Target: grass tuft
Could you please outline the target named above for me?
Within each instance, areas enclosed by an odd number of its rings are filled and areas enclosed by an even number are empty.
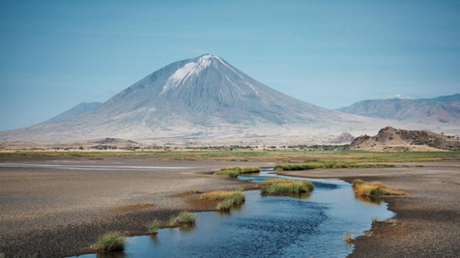
[[[233,167],[227,167],[221,168],[218,172],[214,173],[218,175],[223,175],[231,177],[237,177],[241,174],[252,173],[256,173],[260,172],[260,168],[256,166],[235,166]]]
[[[299,180],[283,179],[273,178],[271,179],[267,179],[259,183],[264,187],[260,190],[262,194],[277,194],[292,193],[311,192],[314,188],[313,184],[307,180]]]
[[[216,210],[227,211],[231,210],[233,207],[237,207],[241,205],[245,200],[244,194],[241,192],[242,188],[241,190],[231,191],[217,191],[213,192],[205,193],[200,196],[203,199],[218,200],[222,201],[216,206]]]
[[[92,245],[92,248],[94,248],[100,251],[105,252],[119,251],[123,251],[126,243],[126,237],[120,233],[118,232],[111,232],[98,237],[95,244]]]
[[[372,225],[376,224],[377,223],[382,222],[382,220],[380,218],[376,217],[372,217]]]
[[[158,220],[155,219],[150,225],[148,229],[149,233],[154,233],[155,235],[160,227],[160,224]]]
[[[344,234],[343,237],[343,241],[348,242],[346,243],[350,243],[352,241],[352,237],[353,235],[351,231],[347,229]]]
[[[352,182],[352,186],[354,190],[355,194],[362,196],[368,196],[389,195],[396,195],[403,194],[403,192],[389,187],[380,182],[376,181],[372,182],[365,182],[359,179],[357,179]]]
[[[198,188],[196,189],[192,189],[188,191],[191,193],[203,193],[203,190],[202,190]]]
[[[178,216],[172,216],[170,219],[168,224],[172,226],[191,226],[195,224],[197,217],[197,216],[191,213],[186,211],[181,211]]]

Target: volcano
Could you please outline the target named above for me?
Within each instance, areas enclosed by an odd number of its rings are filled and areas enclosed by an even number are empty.
[[[71,119],[8,131],[0,133],[0,140],[5,141],[19,140],[24,141],[58,141],[85,140],[110,137],[141,140],[146,139],[185,139],[277,136],[310,134],[339,133],[346,131],[357,131],[376,130],[386,124],[377,122],[371,119],[327,109],[299,100],[265,86],[236,68],[220,57],[207,54],[194,58],[175,62],[152,73],[116,95],[101,105]]]

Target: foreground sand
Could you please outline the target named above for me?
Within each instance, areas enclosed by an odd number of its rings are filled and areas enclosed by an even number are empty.
[[[349,257],[459,257],[460,251],[460,161],[444,161],[445,162],[413,163],[397,163],[398,168],[376,169],[360,169],[317,171],[288,172],[287,175],[315,178],[341,178],[349,182],[356,178],[360,178],[366,181],[378,180],[392,187],[402,188],[408,190],[409,194],[403,196],[385,197],[384,199],[389,205],[389,209],[396,213],[395,221],[374,224],[373,228],[363,236],[358,238],[354,241],[355,249]],[[423,165],[423,167],[415,167],[415,165]],[[409,168],[401,167],[408,164]]]
[[[97,236],[107,232],[117,230],[133,235],[146,233],[147,226],[154,218],[166,222],[170,216],[182,210],[205,210],[207,206],[197,201],[196,195],[182,193],[190,189],[199,188],[204,190],[231,189],[248,183],[212,176],[208,173],[224,166],[241,164],[246,165],[273,166],[269,160],[262,162],[184,161],[163,161],[152,157],[132,158],[111,157],[98,160],[87,158],[43,158],[37,159],[5,158],[0,160],[0,251],[11,257],[28,257],[31,253],[38,257],[63,257],[89,252],[88,248]],[[379,180],[388,185],[409,190],[409,195],[385,198],[391,210],[397,213],[395,223],[379,223],[374,225],[372,230],[355,241],[355,250],[349,257],[456,257],[460,251],[459,243],[460,237],[460,161],[455,161],[397,164],[398,168],[374,169],[346,169],[288,172],[287,175],[322,178],[341,178],[349,182],[358,177],[367,180]],[[418,163],[425,167],[415,167]],[[406,168],[401,165],[411,166]]]
[[[155,218],[165,222],[173,215],[183,210],[204,210],[207,206],[192,202],[194,196],[177,194],[197,187],[206,191],[221,189],[232,189],[249,183],[214,176],[205,172],[215,171],[224,166],[235,165],[273,166],[269,163],[207,161],[164,161],[150,157],[131,159],[133,158],[112,157],[101,160],[93,160],[89,158],[43,158],[39,159],[11,158],[0,160],[0,253],[5,253],[7,257],[57,257],[62,257],[91,252],[88,248],[99,235],[112,231],[121,231],[131,235],[146,233],[148,226]],[[174,194],[177,196],[167,197]]]

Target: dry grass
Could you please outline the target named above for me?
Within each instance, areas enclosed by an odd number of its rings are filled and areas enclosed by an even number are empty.
[[[376,181],[372,182],[365,182],[359,179],[357,179],[352,182],[352,186],[354,190],[355,194],[359,195],[360,196],[368,196],[389,195],[399,195],[404,194],[404,191],[397,189],[389,187],[380,182]]]

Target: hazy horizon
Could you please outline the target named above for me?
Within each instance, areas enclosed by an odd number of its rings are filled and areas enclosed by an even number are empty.
[[[0,7],[0,113],[0,131],[28,126],[42,122],[83,102],[103,102],[147,75],[173,62],[209,53],[220,57],[258,81],[274,89],[312,104],[332,109],[341,108],[362,100],[393,98],[432,98],[459,93],[460,69],[460,3],[455,1],[385,1],[379,2],[357,1],[291,1],[287,4],[274,1],[234,1],[230,3],[215,1],[182,1],[154,3],[140,1],[133,3],[80,1],[76,2],[44,1],[37,3],[33,1],[1,2]]]

